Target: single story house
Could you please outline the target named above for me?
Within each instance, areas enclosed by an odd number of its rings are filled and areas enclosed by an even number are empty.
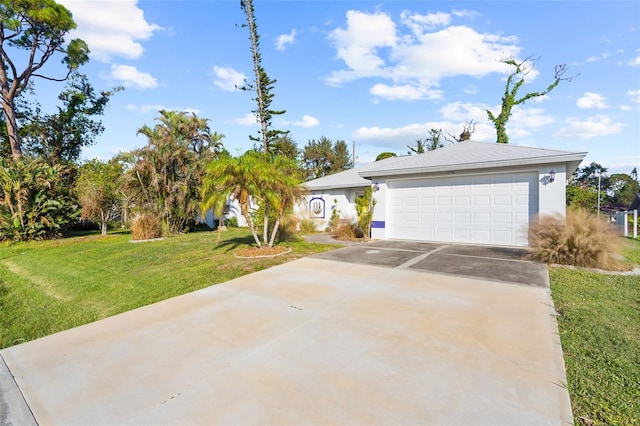
[[[342,219],[356,219],[355,198],[364,194],[365,189],[371,186],[371,181],[362,177],[358,173],[363,168],[355,168],[316,179],[305,183],[309,193],[303,201],[297,205],[295,211],[298,216],[315,220],[317,229],[323,230],[328,226],[333,213]]]
[[[528,226],[538,215],[566,213],[566,182],[588,153],[503,144],[465,141],[417,155],[388,158],[366,166],[307,182],[311,194],[307,202],[307,217],[328,221],[334,204],[342,217],[355,217],[354,199],[369,185],[373,185],[376,202],[372,226],[371,237],[377,239],[395,239],[514,246],[528,246]]]

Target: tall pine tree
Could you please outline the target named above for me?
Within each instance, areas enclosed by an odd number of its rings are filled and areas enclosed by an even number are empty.
[[[271,92],[277,80],[269,78],[262,64],[260,49],[259,38],[252,0],[241,0],[240,5],[247,18],[247,25],[242,25],[249,28],[254,75],[255,79],[253,84],[247,82],[239,89],[247,91],[255,91],[256,95],[254,99],[257,103],[257,109],[252,111],[256,116],[258,123],[260,124],[259,137],[251,136],[249,138],[255,142],[261,142],[263,151],[267,153],[271,152],[271,144],[278,138],[289,133],[288,131],[272,129],[272,116],[284,114],[286,110],[275,110],[271,109],[271,104],[275,95]]]

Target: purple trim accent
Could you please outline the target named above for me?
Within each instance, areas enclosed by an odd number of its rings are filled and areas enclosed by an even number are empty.
[[[372,221],[371,224],[371,228],[385,228],[385,221]]]

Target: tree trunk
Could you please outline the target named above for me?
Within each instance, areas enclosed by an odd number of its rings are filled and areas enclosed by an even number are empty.
[[[259,239],[254,226],[248,214],[244,214],[245,220],[246,220],[251,232],[258,247],[258,248],[262,248],[262,245]]]
[[[105,213],[103,212],[101,212],[101,234],[102,236],[106,236],[107,234],[107,217]]]
[[[4,113],[7,130],[11,151],[12,157],[14,161],[19,161],[22,157],[21,143],[19,139],[17,123],[15,112],[15,108],[12,102],[10,103],[3,101],[2,104],[2,108]]]
[[[265,201],[265,212],[263,220],[263,242],[266,244],[268,241],[268,225],[269,217],[268,219],[269,213],[269,209]]]
[[[274,225],[271,236],[268,246],[270,248],[272,248],[274,244],[276,234],[279,228],[280,221],[281,215],[278,215],[278,217]]]

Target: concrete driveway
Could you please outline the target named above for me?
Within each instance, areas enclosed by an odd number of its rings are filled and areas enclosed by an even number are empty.
[[[545,286],[508,284],[512,277],[490,280],[428,272],[419,264],[446,250],[415,252],[414,248],[353,247],[299,260],[31,342],[0,350],[0,424],[25,424],[34,417],[40,425],[107,424],[329,424],[550,425],[571,424],[572,418],[559,339],[549,290]],[[370,264],[396,257],[396,267],[368,265],[343,261],[357,249],[389,251]],[[323,258],[332,255],[343,258],[339,261]]]

